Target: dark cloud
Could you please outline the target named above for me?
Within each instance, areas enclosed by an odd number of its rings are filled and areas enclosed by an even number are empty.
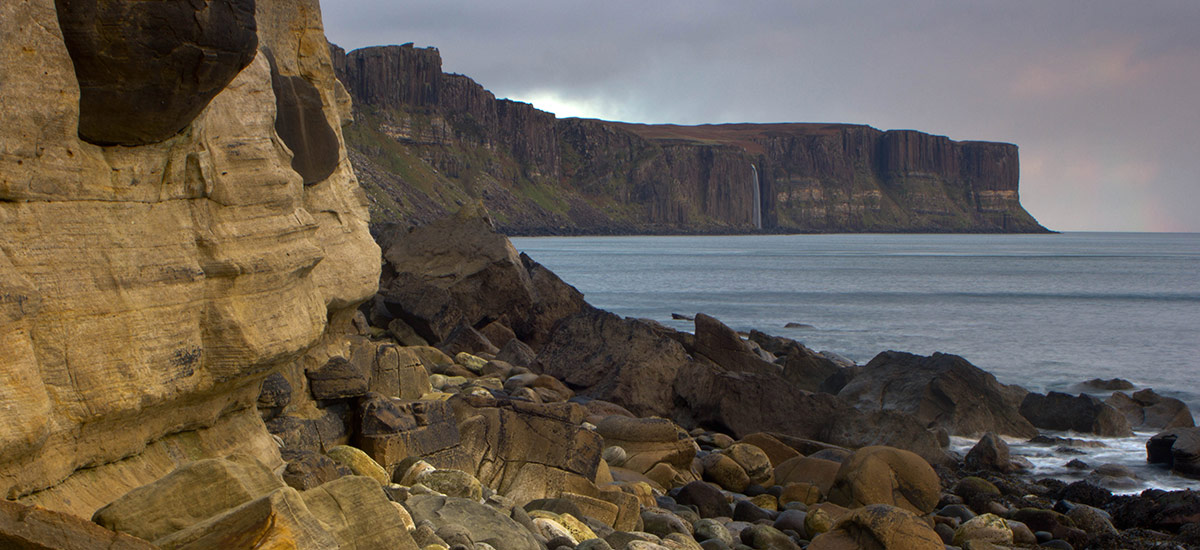
[[[886,0],[834,2],[772,1],[529,1],[475,3],[458,1],[324,0],[322,4],[329,39],[348,49],[371,45],[408,42],[439,47],[447,71],[467,74],[500,96],[529,101],[552,111],[642,122],[823,121],[864,123],[883,128],[914,128],[960,139],[1010,141],[1022,146],[1022,201],[1045,224],[1057,229],[1170,230],[1200,231],[1200,218],[1190,211],[1200,200],[1200,142],[1194,136],[1200,123],[1200,32],[1200,3],[1193,0],[1148,2],[1011,0],[894,2]]]

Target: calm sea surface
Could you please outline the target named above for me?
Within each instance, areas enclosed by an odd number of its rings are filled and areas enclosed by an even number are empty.
[[[582,291],[591,304],[621,315],[654,319],[681,330],[692,330],[691,322],[671,320],[671,313],[708,313],[739,330],[754,329],[799,340],[811,348],[835,352],[862,364],[883,350],[900,350],[927,355],[937,351],[959,354],[1005,383],[1017,383],[1033,391],[1064,390],[1087,379],[1119,377],[1187,402],[1195,413],[1200,413],[1200,234],[1071,233],[1052,235],[803,235],[779,236],[514,238],[514,245]],[[1088,458],[1143,467],[1145,437],[1110,442],[1111,453]],[[1044,473],[1066,476],[1058,456],[1031,456]],[[1196,485],[1149,470],[1141,473],[1157,486]],[[812,328],[784,328],[790,321]]]

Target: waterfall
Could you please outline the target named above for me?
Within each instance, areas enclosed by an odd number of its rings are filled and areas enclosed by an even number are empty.
[[[758,173],[756,167],[753,163],[751,166],[753,173],[753,190],[752,194],[753,198],[752,217],[753,222],[756,229],[763,229],[762,218],[762,211],[761,190]]]

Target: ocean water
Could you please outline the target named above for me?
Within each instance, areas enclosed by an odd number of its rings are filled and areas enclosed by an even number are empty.
[[[1200,234],[1069,233],[1049,235],[836,235],[568,237],[513,238],[514,245],[582,291],[591,304],[624,316],[648,318],[690,332],[691,322],[671,319],[671,313],[713,315],[737,330],[756,329],[797,340],[818,351],[830,350],[862,364],[883,350],[898,350],[927,355],[937,351],[960,355],[1009,384],[1018,384],[1032,391],[1071,390],[1072,385],[1094,378],[1122,378],[1182,400],[1200,414]],[[1144,443],[1151,433],[1108,441],[1078,457],[1043,447],[1018,444],[1015,450],[1033,461],[1038,474],[1067,478],[1077,476],[1062,466],[1073,457],[1092,464],[1117,463],[1133,467],[1142,481],[1120,489],[1200,487],[1200,482],[1179,478],[1144,464]],[[958,440],[956,446],[969,448],[971,441]],[[786,329],[787,322],[808,326]]]

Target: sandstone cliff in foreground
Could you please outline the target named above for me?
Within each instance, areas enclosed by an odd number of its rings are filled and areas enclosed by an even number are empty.
[[[423,223],[457,209],[464,201],[482,199],[508,234],[835,232],[1046,232],[1019,203],[1019,153],[1013,144],[954,140],[911,130],[882,131],[865,125],[784,123],[687,126],[631,124],[581,119],[560,119],[529,104],[499,99],[466,76],[442,73],[439,51],[407,45],[363,48],[347,53],[331,45],[336,72],[355,100],[355,121],[347,130],[347,141],[358,175],[371,200],[372,220]]]
[[[262,378],[296,360],[378,287],[379,250],[368,234],[366,205],[341,144],[341,125],[350,117],[348,97],[333,74],[316,0],[214,0],[207,2],[131,2],[107,0],[5,0],[0,9],[0,277],[0,487],[5,497],[82,515],[190,460],[241,450],[269,465],[283,464],[254,407]]]

